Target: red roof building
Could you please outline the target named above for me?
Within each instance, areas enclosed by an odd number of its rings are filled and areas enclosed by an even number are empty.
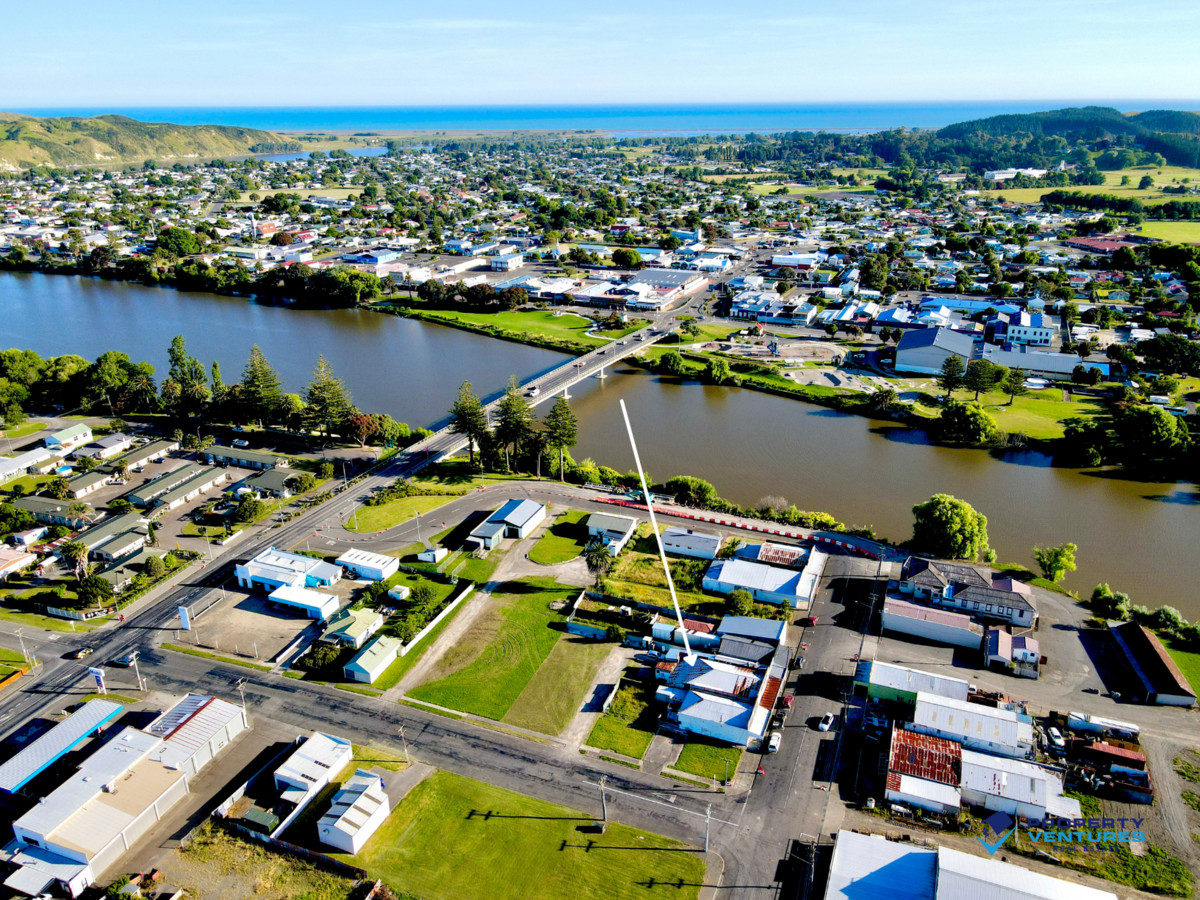
[[[893,775],[898,779],[902,774],[957,787],[960,781],[962,748],[958,742],[905,730],[897,727],[893,729],[889,758],[889,786]]]

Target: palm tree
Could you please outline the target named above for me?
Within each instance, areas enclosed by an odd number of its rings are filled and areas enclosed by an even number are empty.
[[[78,580],[82,580],[82,574],[86,569],[89,549],[83,542],[73,540],[66,542],[60,546],[58,553],[63,562],[70,566]]]
[[[610,572],[614,565],[614,559],[605,543],[598,538],[590,541],[582,554],[589,573],[593,576],[595,588],[601,590],[605,576]]]
[[[76,518],[86,519],[91,512],[91,508],[88,504],[81,501],[75,501],[68,505],[67,510],[68,514]]]

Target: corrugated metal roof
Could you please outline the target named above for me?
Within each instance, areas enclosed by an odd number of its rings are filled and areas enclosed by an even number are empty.
[[[51,764],[121,712],[122,705],[109,700],[93,699],[66,719],[55,726],[0,766],[0,788],[11,793],[18,790]]]
[[[893,731],[889,759],[889,772],[916,777],[945,784],[958,785],[961,771],[962,747],[957,742],[942,738],[918,733],[895,727]]]
[[[969,692],[969,685],[967,680],[921,671],[876,660],[870,663],[869,684],[901,691],[914,693],[923,692],[943,697],[961,700],[965,702]]]
[[[891,842],[880,836],[870,836],[839,830],[834,851],[824,900],[860,900],[871,897],[885,897],[889,900],[932,900],[935,892],[937,855],[934,850]]]
[[[178,768],[200,748],[206,744],[232,721],[241,717],[244,711],[239,707],[220,699],[198,694],[190,694],[146,730],[164,737],[164,743],[157,758],[169,768]]]
[[[937,852],[937,886],[934,900],[1066,900],[1117,900],[1117,894],[1045,875],[1011,864],[946,848],[941,846]]]

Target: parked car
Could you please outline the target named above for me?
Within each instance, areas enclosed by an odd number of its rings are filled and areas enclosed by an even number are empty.
[[[1060,731],[1055,727],[1049,727],[1046,732],[1047,740],[1051,748],[1056,752],[1065,752],[1065,741]]]
[[[249,442],[243,439],[236,439],[232,441],[232,446],[241,448],[245,448],[249,447]]]
[[[794,694],[789,693],[784,696],[783,701],[784,706],[788,709],[791,709],[794,701]]]
[[[834,713],[826,713],[820,720],[818,724],[818,731],[826,732],[830,730],[834,722]]]
[[[768,753],[775,753],[779,751],[782,739],[782,732],[777,730],[772,732],[769,736],[766,749]]]
[[[818,622],[818,617],[814,616],[809,616],[801,619],[800,624],[806,627],[816,626]]]

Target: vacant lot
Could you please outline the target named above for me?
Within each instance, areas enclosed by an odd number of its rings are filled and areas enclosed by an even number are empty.
[[[710,741],[690,735],[673,769],[697,775],[707,779],[725,780],[727,774],[732,779],[743,753],[743,749],[719,742]]]
[[[454,499],[456,495],[420,495],[392,500],[376,506],[361,506],[344,525],[348,530],[371,534],[388,529],[407,521],[418,515],[423,515]]]
[[[658,727],[658,717],[653,704],[653,689],[638,684],[622,684],[607,712],[598,719],[586,741],[586,745],[600,749],[608,749],[636,759],[642,759],[650,745]]]
[[[673,840],[618,824],[610,824],[604,835],[592,831],[595,817],[443,772],[438,772],[414,788],[358,856],[348,859],[397,890],[411,893],[427,900],[454,900],[480,896],[496,900],[539,897],[569,897],[578,900],[662,897],[697,898],[705,867],[701,857]]]
[[[612,643],[589,640],[564,633],[555,645],[548,656],[506,713],[503,722],[551,735],[557,735],[567,727],[580,709],[595,679],[597,670],[614,647]]]
[[[495,719],[502,719],[545,660],[564,632],[550,628],[551,623],[561,621],[561,614],[549,608],[552,602],[567,602],[578,589],[559,586],[550,579],[531,579],[506,583],[496,592],[490,605],[471,626],[460,641],[434,667],[429,680],[411,692],[412,698]]]
[[[614,596],[671,608],[671,598],[654,539],[643,534],[637,538],[623,551],[605,584],[605,591]],[[669,558],[672,579],[680,606],[702,614],[719,614],[724,611],[724,600],[701,592],[703,575],[709,565],[708,561],[678,558]],[[644,524],[642,531],[646,534],[649,526]]]
[[[165,885],[186,891],[189,897],[213,900],[289,900],[302,897],[306,900],[343,900],[349,896],[353,883],[351,879],[320,869],[295,856],[279,853],[262,845],[232,836],[210,822],[203,824],[187,848],[175,851],[160,865]]]
[[[1200,222],[1175,221],[1169,222],[1145,222],[1136,230],[1142,235],[1176,243],[1200,243]]]
[[[588,541],[588,531],[582,521],[588,513],[578,510],[571,510],[560,515],[550,528],[545,531],[529,553],[530,560],[541,565],[552,565],[573,559],[582,553]]]

